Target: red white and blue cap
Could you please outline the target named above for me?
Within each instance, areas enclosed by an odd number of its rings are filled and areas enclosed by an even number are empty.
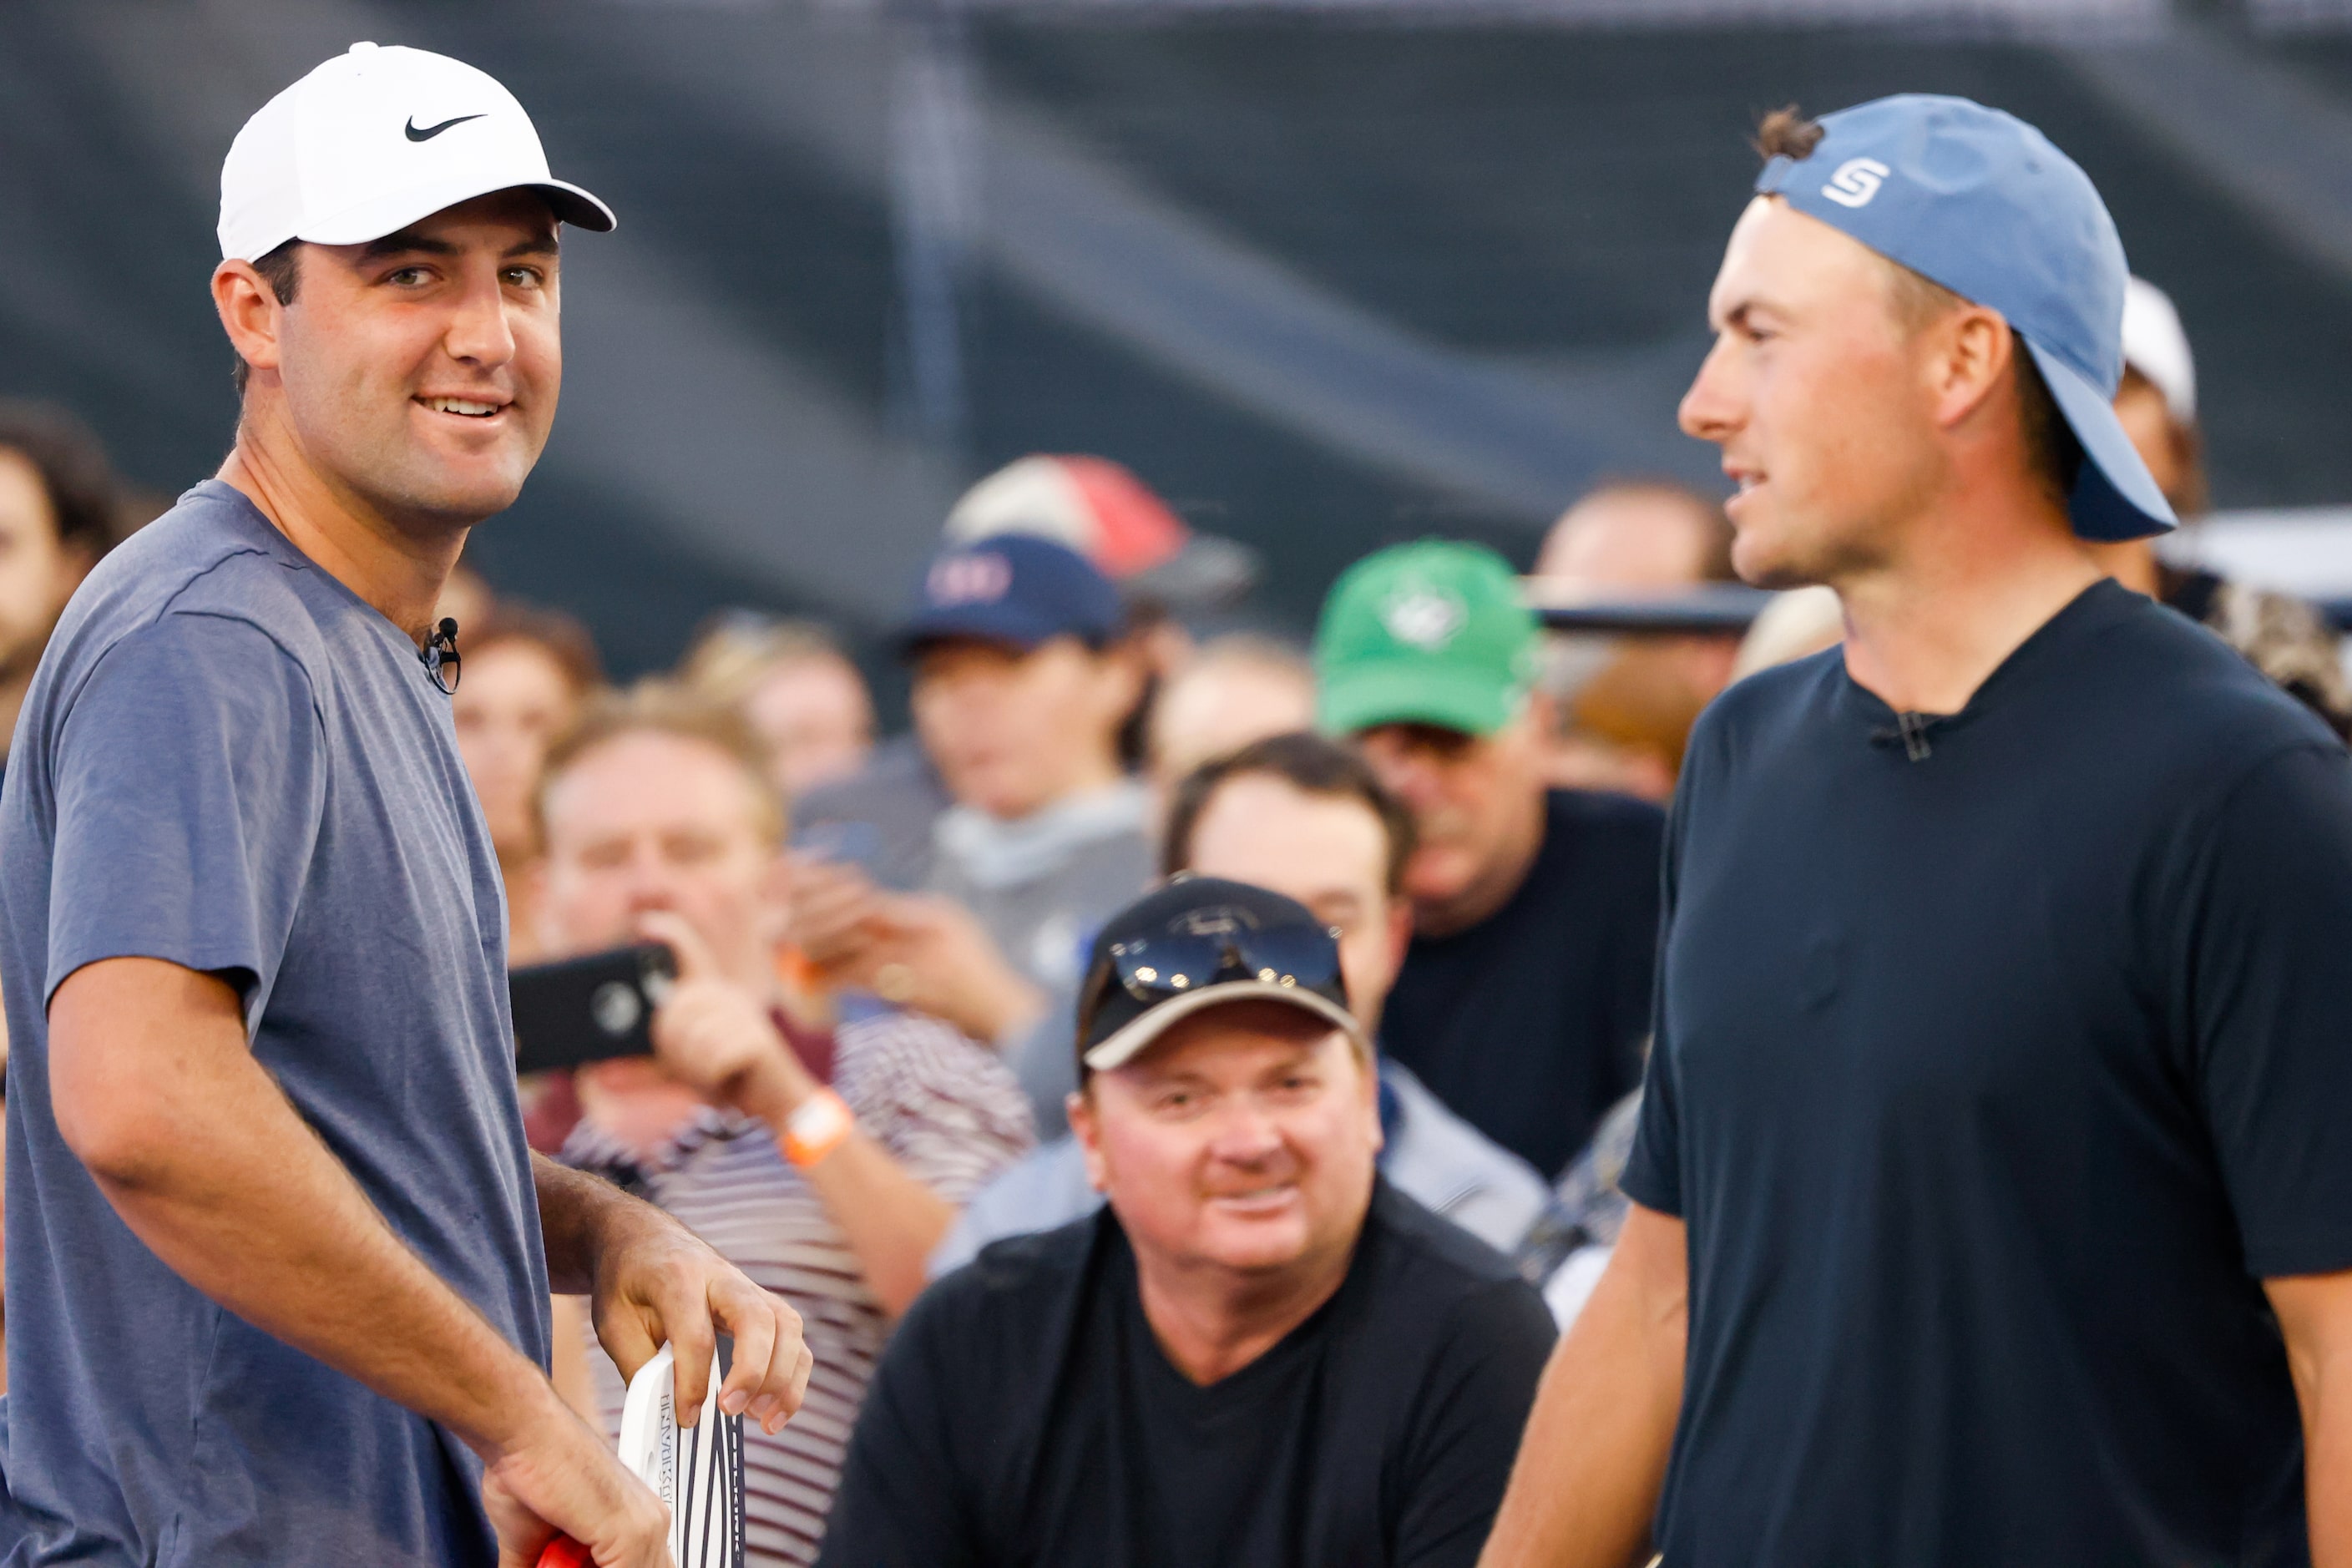
[[[2122,327],[2128,268],[2116,225],[2086,174],[2037,129],[2011,115],[1958,97],[1899,94],[1823,116],[1822,141],[1806,159],[1770,158],[1755,186],[1978,305],[1999,310],[2025,344],[2085,456],[2068,503],[2074,531],[2087,540],[2116,541],[2162,533],[2177,525],[2174,515],[2112,408],[2123,369]]]
[[[932,560],[920,581],[915,607],[897,630],[895,641],[910,652],[923,644],[950,639],[971,639],[1028,651],[1056,637],[1069,636],[1099,648],[1118,637],[1123,621],[1118,590],[1091,562],[1065,546],[1027,535],[1006,534],[945,550]]]

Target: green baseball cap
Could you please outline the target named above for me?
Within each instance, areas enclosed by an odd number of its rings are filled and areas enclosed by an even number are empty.
[[[1481,736],[1503,728],[1517,714],[1536,674],[1539,634],[1535,617],[1520,600],[1516,577],[1507,562],[1490,550],[1465,543],[1432,540],[1386,549],[1353,564],[1336,584],[1323,608],[1315,642],[1318,724],[1328,732],[1348,734],[1387,723],[1418,722]]]

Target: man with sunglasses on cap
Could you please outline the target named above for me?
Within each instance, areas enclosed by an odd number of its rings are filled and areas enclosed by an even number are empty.
[[[1301,904],[1243,882],[1181,877],[1115,915],[1094,944],[1080,996],[1073,1123],[1106,1209],[1060,1230],[996,1243],[918,1300],[883,1359],[855,1433],[822,1562],[845,1568],[948,1568],[1018,1563],[1294,1565],[1470,1564],[1486,1535],[1552,1331],[1538,1298],[1496,1255],[1391,1189],[1374,1171],[1380,1135],[1371,1048],[1345,994],[1336,941]]]
[[[675,1342],[682,1406],[702,1401],[718,1331],[735,1336],[721,1405],[777,1426],[798,1405],[809,1369],[795,1315],[658,1210],[529,1155],[516,1100],[499,868],[452,732],[450,639],[428,635],[436,599],[471,527],[511,504],[547,437],[559,386],[557,224],[611,229],[603,204],[551,176],[535,131],[510,93],[473,68],[425,52],[358,44],[269,101],[241,131],[225,163],[215,302],[235,350],[244,406],[224,468],[94,571],[64,616],[27,698],[0,809],[0,972],[16,1051],[7,1100],[9,1352],[0,1564],[527,1563],[562,1530],[609,1568],[667,1563],[666,1510],[549,1385],[549,1289],[592,1292],[605,1345],[627,1371]]]
[[[1740,574],[1769,587],[1826,582],[1843,602],[1845,645],[1734,684],[1699,722],[1673,809],[1657,1031],[1625,1190],[1635,1205],[1591,1301],[1554,1359],[1487,1563],[1632,1564],[1655,1545],[1669,1564],[2352,1564],[2352,760],[2323,724],[2212,636],[2103,576],[2084,544],[2164,531],[2173,516],[2113,414],[2126,268],[2116,228],[2084,173],[2032,126],[1961,99],[1884,99],[1808,123],[1788,111],[1766,121],[1759,193],[1735,226],[1707,306],[1717,342],[1681,407],[1685,429],[1722,447]]]

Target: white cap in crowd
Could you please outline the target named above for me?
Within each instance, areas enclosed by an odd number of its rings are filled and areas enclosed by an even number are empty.
[[[218,234],[224,259],[255,260],[292,238],[325,245],[362,244],[383,237],[457,203],[497,191],[529,186],[545,195],[559,219],[591,230],[610,231],[616,220],[604,202],[579,186],[553,179],[536,131],[519,101],[496,79],[476,68],[429,51],[362,42],[316,68],[257,110],[237,135],[224,163]]]
[[[2123,358],[2127,368],[2137,371],[2160,393],[2174,420],[2184,426],[2196,421],[2195,364],[2174,303],[2163,290],[2136,276],[2127,280],[2122,327]]]

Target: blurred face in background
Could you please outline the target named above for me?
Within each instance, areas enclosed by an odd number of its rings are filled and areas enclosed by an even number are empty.
[[[639,941],[637,919],[647,910],[673,911],[688,921],[711,948],[728,979],[763,990],[772,984],[772,952],[780,924],[772,899],[773,817],[740,762],[709,742],[653,731],[625,731],[576,755],[547,784],[541,798],[546,842],[539,933],[551,958],[601,951]],[[629,1131],[658,1138],[671,1119],[691,1113],[700,1102],[692,1091],[672,1082],[647,1058],[624,1058],[583,1067],[577,1077],[583,1106],[601,1119],[625,1100],[661,1124]]]
[[[461,754],[484,809],[493,844],[502,862],[512,864],[537,853],[533,803],[547,747],[577,718],[580,697],[564,668],[546,647],[528,638],[508,637],[463,653],[457,689],[451,699],[453,721]]]
[[[2203,498],[2200,482],[2198,440],[2195,429],[2179,423],[2158,386],[2139,372],[2127,366],[2114,403],[2116,415],[2132,444],[2147,467],[2161,493],[2184,518],[2202,510]]]
[[[1375,1031],[1411,934],[1411,908],[1386,887],[1390,846],[1385,826],[1366,803],[1350,795],[1305,793],[1277,774],[1241,773],[1216,788],[1195,819],[1186,870],[1248,882],[1293,898],[1338,932],[1340,963],[1351,1007],[1369,1033]]]
[[[1003,821],[1017,820],[1073,795],[1109,786],[1120,778],[1117,734],[1139,696],[1139,677],[1132,660],[1118,650],[1097,652],[1074,637],[1056,637],[1028,651],[966,638],[925,645],[916,655],[911,705],[916,731],[953,799]]]
[[[1331,1268],[1351,1251],[1369,1204],[1380,1137],[1374,1074],[1347,1037],[1313,1016],[1277,1003],[1237,1002],[1185,1018],[1128,1066],[1096,1075],[1072,1102],[1071,1119],[1094,1183],[1113,1207],[1149,1277],[1265,1276]]]
[[[30,460],[13,449],[0,446],[0,677],[27,673],[41,653],[55,620],[92,564],[89,552],[65,544],[58,536],[58,520],[40,472]]]
[[[848,776],[861,768],[872,748],[875,718],[865,683],[856,668],[837,657],[818,656],[779,662],[753,687],[743,701],[744,715],[769,745],[772,775],[779,790],[789,800],[819,784]]]
[[[1264,738],[1312,729],[1314,719],[1314,681],[1307,668],[1251,658],[1220,658],[1213,653],[1171,678],[1156,699],[1150,717],[1150,748],[1152,776],[1166,792],[1198,766]]]
[[[1382,784],[1413,813],[1418,845],[1405,869],[1403,891],[1415,906],[1416,930],[1426,935],[1446,935],[1491,913],[1514,893],[1541,841],[1545,773],[1542,713],[1533,698],[1510,722],[1490,735],[1475,736],[1424,724],[1383,724],[1356,737],[1363,755]]]
[[[1707,305],[1717,340],[1679,410],[1685,433],[1717,444],[1738,492],[1725,508],[1736,532],[1732,561],[1742,578],[1759,586],[1784,587],[1838,579],[1885,564],[1904,521],[1917,512],[1947,479],[1921,337],[1902,316],[1897,269],[1852,237],[1774,199],[1751,201],[1734,230]]]
[[[1661,488],[1622,486],[1602,489],[1573,506],[1556,521],[1539,553],[1534,575],[1574,591],[1659,591],[1691,585],[1706,580],[1720,522],[1686,497]]]

